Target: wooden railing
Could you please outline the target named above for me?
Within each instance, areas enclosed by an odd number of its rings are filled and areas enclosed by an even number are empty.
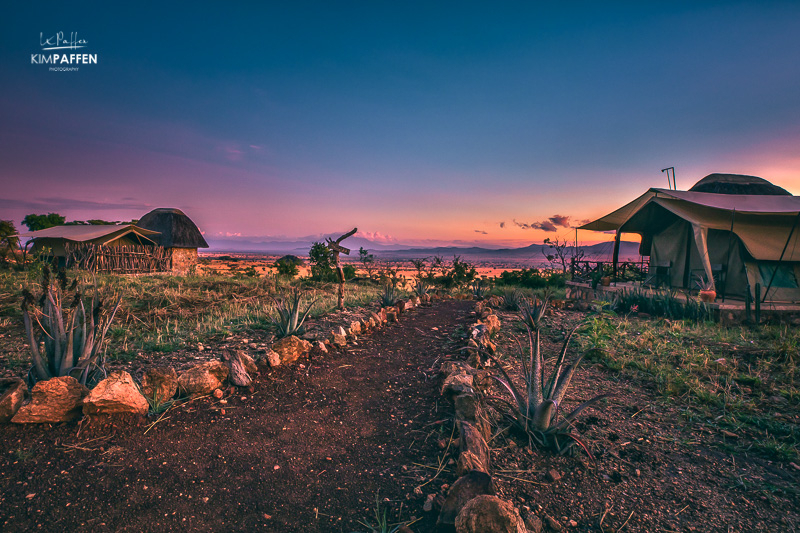
[[[571,263],[571,276],[573,281],[587,282],[591,281],[594,277],[601,277],[606,276],[613,277],[613,263],[610,261],[603,261],[573,260]],[[648,269],[648,262],[644,260],[638,262],[626,261],[617,263],[617,280],[621,281],[628,280],[641,280],[645,279]]]
[[[102,272],[123,274],[160,272],[169,271],[171,266],[170,255],[166,249],[160,246],[127,245],[110,247],[96,244],[76,244],[66,243],[65,247],[67,268],[73,267],[94,272]]]

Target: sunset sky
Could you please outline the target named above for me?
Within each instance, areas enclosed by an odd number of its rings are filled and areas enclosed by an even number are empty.
[[[580,2],[539,4],[534,2],[284,2],[107,3],[7,2],[0,25],[0,218],[19,222],[28,213],[58,212],[70,219],[132,219],[155,207],[179,207],[195,220],[208,238],[294,238],[345,231],[357,225],[364,235],[380,243],[522,246],[554,236],[573,235],[568,226],[603,215],[652,187],[667,187],[663,167],[675,166],[679,188],[685,189],[712,171],[761,175],[797,195],[800,190],[800,2]],[[31,55],[44,53],[40,42],[59,32],[87,41],[81,53],[97,54],[97,64],[79,65],[78,72],[51,72],[48,65],[31,64]],[[606,237],[584,232],[580,238],[589,243]]]

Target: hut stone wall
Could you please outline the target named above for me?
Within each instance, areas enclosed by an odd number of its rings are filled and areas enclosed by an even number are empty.
[[[172,271],[176,273],[188,273],[192,267],[196,265],[198,261],[198,250],[195,248],[170,248],[172,263]]]

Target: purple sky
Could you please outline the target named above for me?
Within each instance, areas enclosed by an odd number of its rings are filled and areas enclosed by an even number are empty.
[[[225,3],[140,3],[121,7],[106,3],[19,3],[4,8],[0,52],[4,76],[0,89],[0,217],[19,223],[27,213],[58,212],[70,219],[131,219],[155,207],[179,207],[195,220],[210,240],[223,236],[279,236],[294,238],[359,228],[375,241],[426,244],[526,245],[549,236],[572,234],[567,226],[602,215],[653,186],[667,186],[661,168],[675,165],[679,188],[687,188],[711,171],[760,175],[793,192],[800,192],[800,41],[797,37],[800,4],[790,2],[572,3],[562,8],[532,3],[268,2],[248,6]],[[98,64],[79,66],[78,72],[52,72],[47,65],[31,64],[31,54],[44,53],[39,39],[74,31],[87,42],[81,52],[97,54]],[[585,241],[604,238],[586,233]]]

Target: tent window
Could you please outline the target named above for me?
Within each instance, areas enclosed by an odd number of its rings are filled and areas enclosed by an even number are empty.
[[[796,278],[792,264],[773,263],[766,263],[762,262],[758,265],[761,278],[761,283],[765,286],[769,283],[774,273],[774,279],[772,282],[772,288],[798,288],[798,282]]]

